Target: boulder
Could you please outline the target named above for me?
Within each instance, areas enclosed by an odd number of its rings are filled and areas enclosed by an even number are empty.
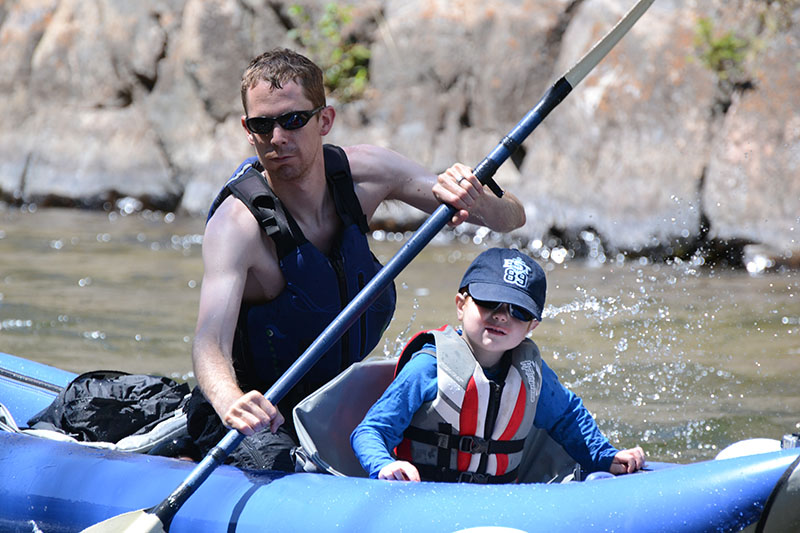
[[[175,209],[181,190],[173,181],[167,159],[155,134],[143,115],[133,108],[113,109],[81,109],[67,115],[59,112],[58,106],[42,106],[51,113],[37,113],[24,123],[19,135],[5,147],[11,151],[26,154],[24,178],[24,195],[32,202],[64,204],[69,199],[73,204],[100,207],[118,196],[129,196],[142,199],[147,205],[170,210]]]

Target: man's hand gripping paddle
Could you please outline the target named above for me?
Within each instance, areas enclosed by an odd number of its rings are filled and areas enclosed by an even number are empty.
[[[388,286],[392,281],[447,223],[457,211],[449,205],[441,205],[412,236],[409,240],[342,311],[267,392],[265,396],[271,403],[277,404],[339,338],[345,333]],[[621,20],[585,55],[561,78],[553,84],[537,104],[476,168],[474,173],[481,183],[488,186],[499,197],[504,193],[492,179],[497,169],[538,125],[607,54],[645,12],[655,0],[639,0]],[[211,450],[182,483],[164,501],[152,508],[118,515],[85,529],[84,533],[155,532],[166,532],[179,509],[209,476],[244,439],[244,435],[235,430],[230,430],[217,446]]]

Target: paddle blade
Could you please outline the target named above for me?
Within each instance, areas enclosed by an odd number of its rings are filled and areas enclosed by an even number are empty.
[[[653,4],[654,0],[639,0],[610,31],[587,52],[564,76],[572,88],[573,88],[596,66],[633,26],[638,20],[648,9]]]
[[[137,510],[112,517],[108,519],[84,529],[81,533],[165,533],[166,529],[160,519],[155,515],[145,510]]]

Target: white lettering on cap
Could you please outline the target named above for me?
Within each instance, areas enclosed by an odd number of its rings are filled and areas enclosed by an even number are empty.
[[[531,272],[531,268],[520,258],[515,258],[511,259],[504,259],[504,274],[503,278],[505,282],[517,285],[523,288],[527,286],[528,277]]]

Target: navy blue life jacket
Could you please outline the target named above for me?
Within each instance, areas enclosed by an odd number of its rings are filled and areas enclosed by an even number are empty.
[[[255,157],[246,160],[237,170],[219,194],[210,211],[209,218],[229,195],[233,195],[246,205],[275,244],[286,286],[276,298],[266,303],[251,305],[244,303],[240,310],[233,350],[234,368],[242,390],[258,389],[263,393],[276,381],[382,267],[370,250],[366,236],[367,222],[355,193],[347,157],[341,148],[325,144],[324,152],[327,183],[343,226],[338,242],[327,256],[306,239],[295,220],[270,188]],[[360,318],[323,356],[279,406],[288,420],[295,404],[353,363],[362,360],[379,342],[393,315],[397,294],[393,285],[386,289]]]

